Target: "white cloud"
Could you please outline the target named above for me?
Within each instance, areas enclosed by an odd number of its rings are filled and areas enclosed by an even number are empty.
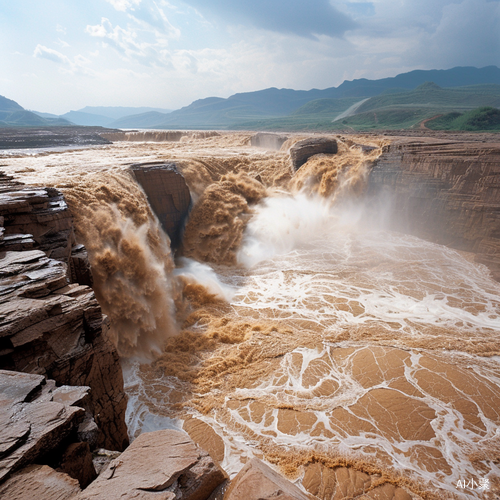
[[[88,68],[90,60],[81,55],[77,55],[72,60],[68,57],[60,52],[42,45],[38,44],[35,49],[33,56],[39,58],[46,59],[61,65],[61,71],[72,74],[78,73],[90,75],[95,73]]]
[[[429,62],[437,67],[468,66],[485,66],[493,63],[497,63],[500,59],[500,3],[495,1],[481,0],[466,0],[456,4],[451,4],[443,8],[443,14],[434,32],[423,37],[417,51],[414,55],[414,59],[424,64]]]
[[[59,45],[64,48],[70,47],[70,44],[69,44],[65,41],[59,38],[58,39],[58,43],[57,41],[58,45]]]
[[[47,59],[60,64],[71,66],[71,62],[68,57],[57,51],[46,47],[42,45],[38,44],[35,49],[34,53],[34,57]]]
[[[224,98],[234,93],[257,90],[272,86],[303,89],[337,86],[345,79],[387,77],[415,69],[447,68],[459,65],[484,66],[499,63],[500,43],[498,27],[500,23],[499,2],[484,0],[273,0],[104,0],[86,0],[88,8],[82,10],[72,2],[66,2],[64,10],[56,11],[54,2],[33,4],[33,11],[18,10],[16,19],[7,19],[0,27],[0,55],[6,59],[12,84],[3,84],[4,91],[35,108],[39,85],[29,85],[22,75],[36,68],[38,76],[48,90],[43,97],[57,108],[109,103],[116,105],[134,104],[178,108],[196,99],[216,95]],[[93,75],[92,85],[85,79],[78,77],[82,74]]]
[[[102,18],[100,24],[86,26],[86,32],[93,37],[102,38],[105,43],[112,47],[127,61],[134,60],[146,66],[171,66],[171,57],[168,49],[169,41],[180,37],[180,31],[171,24],[164,12],[156,3],[152,1],[152,4],[127,14],[131,22],[124,28],[119,25],[114,26],[108,18]]]
[[[124,12],[140,4],[142,0],[105,0],[113,6],[116,10]]]

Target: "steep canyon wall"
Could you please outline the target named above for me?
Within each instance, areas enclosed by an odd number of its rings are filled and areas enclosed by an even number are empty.
[[[75,245],[72,217],[61,193],[55,189],[26,186],[3,174],[0,178],[0,251],[1,268],[0,275],[0,368],[43,375],[54,380],[60,385],[91,386],[88,409],[99,429],[98,446],[121,450],[129,443],[125,421],[126,398],[123,389],[123,381],[117,350],[107,337],[107,320],[104,316],[91,288],[70,278],[81,276],[88,282],[90,278],[86,259],[84,249]]]
[[[441,141],[430,139],[405,139],[397,140],[385,148],[372,170],[369,178],[368,195],[381,194],[388,205],[391,227],[460,250],[474,253],[476,261],[487,265],[496,280],[500,280],[500,147],[498,143]]]

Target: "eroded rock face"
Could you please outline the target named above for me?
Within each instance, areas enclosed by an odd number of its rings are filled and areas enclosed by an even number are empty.
[[[244,466],[238,474],[232,481],[224,496],[224,500],[309,500],[310,497],[293,484],[259,460],[254,458]]]
[[[500,146],[492,143],[440,141],[421,138],[417,139],[402,139],[391,144],[378,160],[369,177],[369,194],[375,195],[382,193],[384,199],[390,203],[390,213],[392,217],[392,226],[401,231],[461,250],[476,253],[476,261],[487,264],[495,279],[500,280]]]
[[[281,147],[289,138],[286,136],[273,133],[261,132],[256,133],[258,134],[253,135],[250,139],[251,146],[257,147],[269,150],[274,150],[278,151]]]
[[[303,140],[298,142],[290,148],[290,155],[293,171],[297,171],[311,156],[318,154],[336,154],[338,150],[337,142],[335,139],[326,137],[318,137]]]
[[[85,407],[93,416],[100,430],[98,444],[106,448],[122,450],[128,442],[125,418],[126,400],[123,389],[123,379],[116,349],[106,336],[107,324],[92,290],[87,286],[71,282],[68,264],[73,258],[82,260],[82,248],[76,247],[78,256],[74,257],[74,236],[71,216],[61,193],[51,188],[28,188],[6,176],[0,176],[0,221],[3,230],[0,235],[0,368],[44,375],[62,385],[90,386],[92,390]]]
[[[177,248],[180,243],[184,222],[190,208],[191,198],[189,190],[183,176],[177,170],[175,164],[171,164],[135,165],[131,168],[137,181],[143,188],[147,196],[150,205],[160,222],[163,228],[170,238],[172,248]]]
[[[106,470],[85,490],[78,496],[77,500],[105,499],[113,500],[122,498],[176,500],[206,500],[213,490],[227,478],[222,469],[216,465],[208,453],[199,448],[184,432],[172,430],[163,430],[154,432],[141,434],[119,457],[111,462]]]
[[[2,410],[0,414],[0,482],[13,472],[35,461],[60,445],[77,427],[86,412],[81,408],[72,405],[72,401],[60,402],[60,390],[56,388],[54,383],[46,383],[44,376],[0,370],[0,406]],[[84,388],[84,393],[88,392],[89,388]]]
[[[80,492],[78,481],[61,472],[57,472],[50,467],[45,465],[30,465],[12,476],[4,484],[0,485],[0,498],[8,500],[32,500],[36,499],[43,500],[68,500],[72,498]]]

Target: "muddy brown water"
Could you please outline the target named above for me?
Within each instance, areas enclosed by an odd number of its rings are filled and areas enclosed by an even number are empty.
[[[308,464],[350,465],[405,484],[416,493],[422,490],[442,498],[466,494],[456,487],[459,480],[489,480],[490,491],[470,490],[464,497],[495,498],[500,476],[500,348],[500,287],[485,267],[472,262],[471,256],[394,231],[385,223],[383,200],[366,200],[362,194],[371,165],[387,138],[343,137],[337,157],[314,156],[292,179],[286,151],[300,136],[293,137],[276,153],[249,147],[250,134],[230,133],[209,137],[187,136],[175,143],[120,143],[98,149],[2,158],[3,170],[28,183],[60,187],[73,212],[79,240],[87,245],[96,281],[96,294],[112,325],[112,334],[123,358],[129,396],[128,423],[132,437],[143,431],[197,421],[210,425],[202,432],[225,469],[233,476],[253,455],[268,460],[300,483]],[[132,163],[175,160],[188,182],[195,202],[186,230],[182,257],[173,262],[167,242],[141,191],[125,169]],[[377,147],[367,155],[356,145],[360,143]]]

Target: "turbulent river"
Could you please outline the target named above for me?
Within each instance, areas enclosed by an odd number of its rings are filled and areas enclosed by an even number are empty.
[[[185,137],[178,143],[122,143],[100,149],[4,159],[2,169],[29,183],[57,186],[64,192],[74,215],[79,238],[87,245],[96,280],[96,295],[112,323],[112,333],[122,356],[129,398],[128,423],[132,438],[143,431],[182,426],[202,443],[232,476],[254,455],[273,464],[303,488],[325,499],[329,498],[323,487],[329,470],[342,465],[398,485],[424,498],[494,498],[500,481],[500,284],[490,278],[488,270],[464,253],[391,230],[385,216],[387,200],[366,200],[363,193],[370,166],[386,141],[362,139],[375,149],[365,154],[353,139],[341,138],[338,157],[315,157],[291,177],[285,144],[280,152],[267,152],[249,147],[246,134]],[[194,202],[181,253],[172,261],[166,239],[140,190],[125,169],[133,162],[174,160],[188,182]],[[456,485],[473,479],[482,485],[487,478],[490,490],[462,490]]]

